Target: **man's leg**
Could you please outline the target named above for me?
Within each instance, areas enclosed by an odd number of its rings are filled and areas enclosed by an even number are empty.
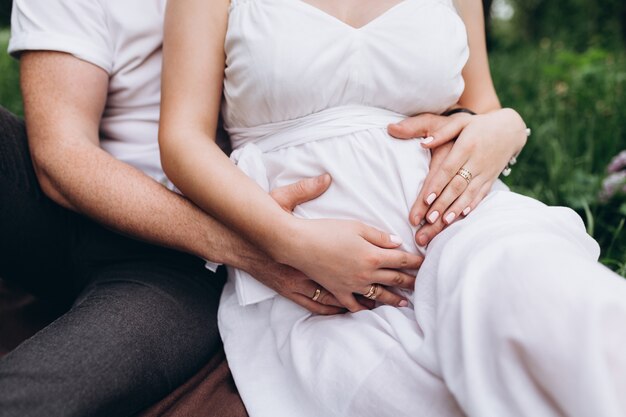
[[[157,401],[193,375],[219,347],[220,341],[216,324],[216,313],[223,279],[206,272],[200,262],[184,265],[174,257],[166,260],[126,261],[100,269],[70,311],[0,360],[0,417],[57,416],[131,416]]]
[[[81,295],[69,312],[0,360],[0,416],[41,416],[132,415],[159,399],[199,369],[219,345],[215,317],[222,280],[203,269],[202,261],[192,257],[132,240],[108,231],[88,220],[57,205],[42,193],[33,170],[22,122],[0,107],[0,276],[47,299],[62,300],[67,307],[82,289]]]

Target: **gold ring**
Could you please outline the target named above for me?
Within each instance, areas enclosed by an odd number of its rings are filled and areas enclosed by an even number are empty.
[[[470,171],[464,168],[460,168],[456,175],[458,175],[460,176],[467,181],[468,185],[469,184],[473,177],[473,176]]]
[[[371,285],[367,293],[363,294],[363,296],[369,299],[374,300],[377,298],[378,294],[378,289],[379,285],[377,284],[371,284]]]
[[[311,300],[315,302],[320,298],[321,294],[321,288],[317,288],[315,291],[314,295],[311,298]]]

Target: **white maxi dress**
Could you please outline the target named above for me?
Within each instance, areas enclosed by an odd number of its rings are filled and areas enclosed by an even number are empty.
[[[429,168],[430,154],[415,140],[395,140],[386,133],[387,124],[424,112],[440,113],[455,103],[464,89],[461,72],[469,54],[465,28],[449,0],[404,0],[361,28],[354,28],[301,0],[232,0],[225,46],[224,117],[235,150],[232,159],[266,191],[328,171],[334,180],[326,194],[295,209],[299,217],[356,219],[402,238],[404,250],[426,254],[407,308],[380,306],[370,311],[327,317],[317,316],[273,292],[242,271],[232,270],[219,307],[219,326],[234,379],[251,417],[356,417],[541,416],[626,417],[626,282],[597,263],[598,245],[587,235],[580,218],[568,208],[552,207],[511,192],[499,182],[476,210],[444,231],[424,249],[413,244],[414,229],[408,222],[409,212]]]

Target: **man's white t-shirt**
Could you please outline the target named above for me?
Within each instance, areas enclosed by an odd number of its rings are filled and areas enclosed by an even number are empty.
[[[172,188],[161,168],[158,145],[158,129],[162,54],[163,22],[166,0],[14,0],[9,51],[14,57],[27,50],[48,50],[65,52],[99,67],[106,71],[110,78],[108,97],[100,128],[100,144],[102,148],[117,158],[141,170],[158,181]]]

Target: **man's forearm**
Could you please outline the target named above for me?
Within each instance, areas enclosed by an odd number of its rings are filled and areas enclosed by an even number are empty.
[[[248,270],[248,263],[263,259],[262,254],[245,241],[183,197],[170,191],[137,169],[116,159],[87,141],[76,140],[50,146],[38,147],[33,153],[39,179],[46,194],[60,204],[83,214],[116,231],[144,241],[190,253],[218,263],[225,263]]]

